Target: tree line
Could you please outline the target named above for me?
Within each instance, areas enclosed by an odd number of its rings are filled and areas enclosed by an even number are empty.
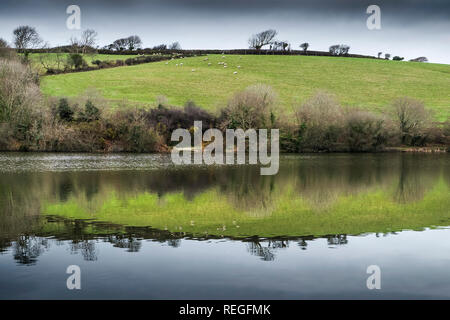
[[[100,48],[98,45],[98,33],[92,29],[86,29],[82,34],[80,38],[75,37],[71,37],[69,41],[69,45],[55,48],[50,48],[49,44],[43,41],[36,29],[36,28],[27,25],[17,27],[13,32],[13,46],[27,58],[31,49],[51,49],[55,52],[55,49],[62,48],[69,51],[74,54],[85,54],[95,52],[99,50],[107,50],[113,52],[136,51],[142,49],[143,45],[141,38],[137,35],[132,35],[128,37],[118,39],[107,45]],[[259,51],[267,47],[269,51],[280,52],[289,52],[293,50],[291,44],[286,40],[277,40],[278,31],[274,29],[268,29],[252,35],[248,40],[249,48]],[[350,50],[350,46],[346,44],[336,44],[330,46],[328,51],[330,55],[337,56],[347,56]],[[183,50],[179,42],[174,42],[170,44],[160,44],[148,49],[158,51],[175,50]],[[307,54],[310,45],[307,41],[298,46]],[[428,62],[427,57],[418,57],[409,61],[417,62]],[[8,47],[8,42],[0,37],[0,48]],[[392,60],[400,61],[404,60],[404,57],[394,56]],[[384,53],[384,59],[389,60],[391,57],[391,53]],[[378,51],[377,57],[380,59],[383,53]]]

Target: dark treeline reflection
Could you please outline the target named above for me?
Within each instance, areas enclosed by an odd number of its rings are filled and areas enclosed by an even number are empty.
[[[103,199],[113,191],[116,196],[125,198],[145,192],[155,193],[161,197],[168,193],[182,192],[188,200],[214,187],[237,209],[261,214],[266,208],[269,213],[275,199],[289,189],[309,203],[312,208],[319,210],[329,207],[342,195],[351,195],[380,188],[390,192],[392,200],[398,203],[408,203],[422,200],[441,178],[450,185],[450,163],[448,155],[408,154],[374,154],[332,155],[286,156],[281,158],[279,173],[274,176],[261,176],[258,166],[183,167],[179,168],[171,167],[151,170],[79,171],[30,171],[16,172],[0,171],[0,251],[13,250],[15,259],[20,263],[31,264],[55,241],[71,241],[71,252],[81,253],[86,260],[97,260],[96,241],[105,241],[130,252],[139,252],[143,239],[159,241],[173,247],[180,247],[180,239],[187,236],[182,234],[172,234],[168,231],[127,227],[111,225],[97,223],[94,228],[103,230],[94,236],[88,229],[85,221],[73,221],[41,216],[41,208],[46,203],[65,202],[72,198],[83,199],[91,208],[101,205]],[[274,252],[288,246],[287,240],[246,240],[250,253],[269,261],[275,258]],[[347,240],[344,235],[330,237],[327,242],[331,246],[346,244]],[[307,249],[307,238],[303,237],[294,240],[301,249]],[[41,219],[46,219],[47,228],[43,232]],[[54,236],[57,240],[44,240]],[[48,228],[49,223],[55,227]]]
[[[55,228],[50,237],[46,234],[22,235],[12,239],[3,238],[0,244],[0,254],[11,251],[13,258],[18,264],[33,265],[37,263],[40,255],[50,250],[52,246],[66,246],[71,254],[80,254],[85,261],[95,261],[99,259],[98,243],[109,243],[115,248],[122,249],[132,253],[138,253],[142,247],[144,241],[157,242],[175,248],[181,247],[183,239],[203,241],[210,240],[223,239],[223,237],[207,236],[200,238],[181,232],[176,233],[145,227],[123,227],[90,221],[86,221],[62,219],[55,219],[48,217],[48,223],[54,224]],[[249,254],[259,257],[262,261],[275,261],[277,251],[287,248],[293,243],[298,245],[301,250],[307,250],[309,242],[319,239],[325,239],[330,247],[348,244],[347,235],[327,235],[323,237],[306,236],[298,237],[261,238],[256,236],[243,239],[226,238],[232,241],[239,241],[245,245]]]

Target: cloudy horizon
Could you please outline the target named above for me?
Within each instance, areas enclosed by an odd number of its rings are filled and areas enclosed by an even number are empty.
[[[310,42],[310,50],[327,51],[330,45],[341,43],[351,45],[350,53],[371,55],[376,56],[378,52],[389,53],[393,56],[398,55],[408,60],[420,56],[427,56],[430,62],[450,64],[450,18],[450,2],[439,0],[425,2],[416,0],[380,1],[343,0],[339,1],[324,0],[317,2],[302,0],[295,1],[283,0],[248,0],[244,1],[232,0],[225,1],[209,0],[153,0],[149,1],[131,0],[126,2],[101,0],[93,3],[86,0],[70,1],[45,0],[41,1],[25,0],[19,3],[12,0],[2,0],[0,4],[0,37],[12,43],[12,32],[18,25],[29,25],[35,27],[43,39],[53,46],[66,45],[72,36],[79,36],[83,30],[90,28],[98,31],[98,44],[101,48],[119,38],[135,34],[140,36],[144,47],[151,47],[163,43],[180,42],[183,49],[228,49],[247,48],[249,35],[271,28],[278,30],[278,39],[287,41],[297,50],[300,43]],[[81,9],[81,30],[69,30],[66,26],[67,15],[66,8],[72,4],[78,5]],[[370,4],[377,4],[381,9],[381,30],[369,30],[366,25],[366,21],[369,16],[365,11]]]

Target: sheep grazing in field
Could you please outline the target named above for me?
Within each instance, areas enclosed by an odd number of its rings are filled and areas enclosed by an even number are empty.
[[[184,65],[182,64],[184,63],[180,63],[180,66]]]
[[[176,64],[176,68],[177,67],[180,65]]]
[[[224,65],[224,68],[227,68],[227,65]]]
[[[222,58],[226,58],[223,54]]]
[[[164,63],[167,65],[168,65],[168,62]]]
[[[242,66],[237,66],[238,69],[242,68],[240,67]]]
[[[236,71],[234,72],[233,73],[233,74],[237,74],[239,72]]]
[[[195,69],[192,69],[191,72],[195,72]]]
[[[208,66],[211,66],[211,63],[208,63]]]
[[[210,58],[205,58],[204,61],[208,61],[209,59]]]

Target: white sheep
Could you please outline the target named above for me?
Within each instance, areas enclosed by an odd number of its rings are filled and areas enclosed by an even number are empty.
[[[236,71],[234,72],[233,73],[233,74],[237,74],[239,72]]]
[[[191,72],[195,72],[195,69],[192,69]]]
[[[240,67],[242,66],[237,66],[238,69],[242,68]]]

